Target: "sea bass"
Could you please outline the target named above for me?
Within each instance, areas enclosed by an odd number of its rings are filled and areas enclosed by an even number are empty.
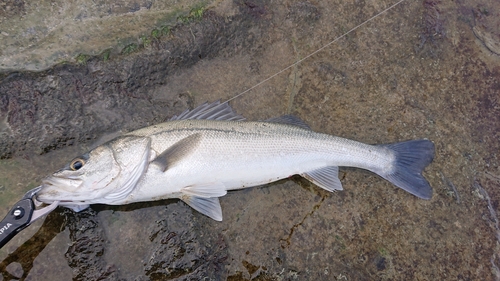
[[[383,145],[370,145],[326,134],[314,132],[299,118],[289,115],[258,122],[244,121],[243,117],[235,113],[227,103],[214,102],[210,104],[206,103],[190,111],[186,111],[164,123],[133,131],[112,140],[71,161],[67,166],[44,179],[36,199],[47,204],[59,201],[59,205],[78,211],[85,209],[91,204],[121,205],[135,202],[179,198],[196,210],[217,221],[222,221],[222,212],[218,198],[225,195],[228,191],[261,185],[299,174],[323,189],[330,191],[342,190],[342,185],[338,177],[339,166],[355,167],[365,169],[375,173],[395,185],[420,198],[431,199],[432,189],[422,174],[423,169],[434,159],[434,145],[431,141],[423,139]]]

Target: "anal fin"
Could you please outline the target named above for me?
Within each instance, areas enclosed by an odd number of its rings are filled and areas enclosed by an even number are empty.
[[[305,178],[322,188],[328,191],[343,190],[342,185],[338,177],[338,166],[329,166],[322,168],[318,169],[301,174]]]

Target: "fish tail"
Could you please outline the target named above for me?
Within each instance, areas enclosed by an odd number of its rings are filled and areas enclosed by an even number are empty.
[[[416,196],[423,199],[430,199],[432,196],[432,189],[429,183],[422,175],[422,173],[426,166],[430,164],[434,157],[434,144],[428,140],[423,139],[421,140],[415,140],[383,145],[382,146],[392,150],[395,154],[395,160],[393,168],[391,172],[387,174],[379,174],[383,177],[395,185]]]

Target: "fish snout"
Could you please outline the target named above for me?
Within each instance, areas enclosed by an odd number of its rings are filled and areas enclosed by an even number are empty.
[[[46,203],[52,203],[53,201],[57,201],[72,200],[78,196],[77,189],[82,185],[83,181],[78,179],[70,179],[55,177],[48,177],[42,181],[41,189],[36,195],[38,201]]]
[[[83,182],[83,181],[79,179],[65,178],[58,177],[52,176],[54,177],[49,177],[43,180],[42,183],[42,190],[50,187],[55,188],[63,189],[68,191],[75,190],[81,186]]]
[[[55,201],[57,201],[56,198],[60,198],[61,197],[59,192],[56,190],[49,188],[45,188],[41,187],[43,188],[36,194],[36,200],[41,202],[49,204]]]

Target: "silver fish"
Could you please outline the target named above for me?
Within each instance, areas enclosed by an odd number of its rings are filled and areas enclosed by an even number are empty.
[[[206,103],[190,111],[185,112],[164,123],[133,131],[108,142],[73,160],[65,167],[43,180],[41,189],[37,195],[38,200],[47,203],[60,201],[59,205],[79,211],[94,203],[116,205],[172,198],[179,198],[196,210],[217,221],[222,221],[222,213],[218,198],[225,195],[227,191],[261,185],[299,174],[325,190],[331,191],[342,190],[342,185],[338,177],[338,166],[356,167],[371,171],[412,194],[423,199],[431,199],[432,189],[421,173],[434,157],[434,145],[431,141],[423,139],[383,145],[370,145],[313,131],[300,119],[289,115],[260,122],[243,121],[243,117],[235,113],[227,103],[214,102],[210,104]]]

